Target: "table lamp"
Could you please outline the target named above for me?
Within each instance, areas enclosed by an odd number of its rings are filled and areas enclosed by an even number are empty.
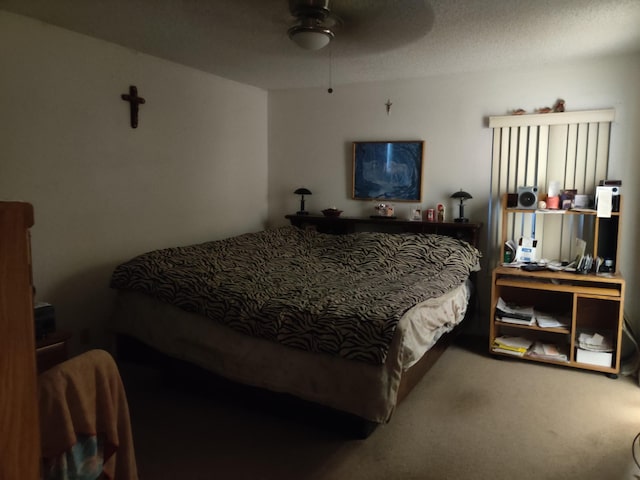
[[[302,188],[295,189],[294,194],[301,195],[300,204],[300,211],[296,212],[297,215],[307,215],[310,213],[309,212],[305,210],[305,201],[304,196],[306,195],[310,195],[313,193],[306,188],[300,187]]]
[[[458,199],[460,200],[459,207],[459,218],[454,219],[454,222],[460,222],[462,223],[470,221],[466,218],[464,218],[464,201],[473,198],[469,193],[464,191],[461,188],[461,190],[451,195],[451,198]]]

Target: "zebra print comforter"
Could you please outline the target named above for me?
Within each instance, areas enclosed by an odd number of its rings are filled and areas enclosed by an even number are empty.
[[[344,235],[328,235],[288,226],[195,245],[157,250],[141,255],[117,267],[111,278],[111,288],[142,292],[191,312],[196,312],[246,334],[271,340],[290,347],[325,353],[374,364],[383,363],[399,320],[408,309],[420,302],[443,294],[464,282],[478,263],[481,253],[466,242],[438,235],[392,234],[367,232]]]

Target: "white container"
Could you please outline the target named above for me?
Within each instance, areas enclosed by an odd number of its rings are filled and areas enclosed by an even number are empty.
[[[582,363],[601,366],[606,367],[612,367],[613,352],[601,352],[593,351],[577,348],[577,352],[576,361]]]
[[[537,257],[537,251],[536,247],[530,247],[518,246],[516,250],[516,256],[515,261],[518,262],[532,263],[537,262],[538,258]]]

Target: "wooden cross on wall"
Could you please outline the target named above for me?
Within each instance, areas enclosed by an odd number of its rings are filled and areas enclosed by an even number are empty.
[[[138,113],[139,105],[145,103],[145,99],[139,96],[138,98],[137,87],[133,85],[129,87],[129,94],[122,94],[121,97],[124,100],[130,102],[130,119],[132,128],[137,128],[138,122]]]

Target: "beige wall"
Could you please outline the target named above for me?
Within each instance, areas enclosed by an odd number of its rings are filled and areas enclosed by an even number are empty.
[[[639,332],[640,315],[637,296],[639,263],[634,240],[640,233],[638,214],[640,166],[640,55],[585,61],[571,64],[536,66],[524,70],[447,76],[390,82],[335,86],[331,96],[322,88],[266,92],[41,23],[0,11],[0,156],[0,198],[33,202],[37,221],[33,230],[34,276],[39,298],[56,305],[59,325],[79,334],[87,328],[93,339],[101,339],[114,296],[107,286],[112,267],[123,260],[148,249],[208,240],[285,223],[284,214],[297,211],[298,199],[292,192],[301,185],[313,190],[306,206],[314,212],[335,205],[351,215],[370,214],[371,204],[350,200],[352,140],[424,139],[426,143],[423,208],[445,202],[449,219],[455,214],[447,196],[461,187],[474,194],[465,211],[474,221],[486,222],[490,178],[491,134],[485,119],[521,107],[528,110],[552,104],[558,96],[565,98],[569,110],[616,108],[611,147],[611,178],[623,178],[626,209],[623,218],[623,271],[628,282],[627,312]],[[140,126],[135,131],[128,126],[128,105],[119,98],[134,83],[148,102],[140,108]],[[399,214],[407,213],[411,205],[398,205]],[[480,275],[486,290],[488,274]],[[384,103],[393,102],[388,116]]]
[[[345,215],[368,215],[373,213],[372,202],[351,200],[351,142],[367,140],[426,140],[426,151],[422,208],[430,208],[441,202],[448,206],[448,219],[458,216],[448,196],[462,187],[475,197],[466,204],[465,215],[475,221],[487,223],[491,167],[492,130],[488,128],[487,116],[507,114],[512,109],[523,108],[532,113],[534,109],[552,105],[558,97],[565,98],[567,110],[584,110],[614,107],[617,116],[612,128],[610,178],[622,179],[625,204],[622,250],[623,272],[628,282],[627,311],[634,324],[640,326],[640,315],[637,297],[640,261],[636,253],[635,239],[639,235],[638,216],[640,169],[640,55],[578,62],[571,64],[533,66],[529,69],[445,76],[391,82],[336,86],[332,95],[324,89],[310,89],[275,91],[269,93],[269,217],[271,224],[284,224],[284,213],[295,213],[299,200],[291,193],[299,186],[305,186],[312,191],[305,207],[314,213],[333,205],[345,211]],[[490,271],[486,268],[481,276],[484,299],[488,301]],[[398,215],[407,215],[412,204],[395,203]],[[488,329],[487,318],[480,318],[476,330]],[[387,116],[385,104],[388,99],[393,103]]]
[[[34,278],[38,299],[55,304],[59,326],[74,331],[75,347],[104,344],[103,331],[112,306],[113,294],[108,287],[110,274],[115,264],[150,249],[198,242],[264,228],[267,212],[267,92],[28,19],[0,11],[0,199],[31,201],[35,210],[35,225],[32,231]],[[129,124],[129,106],[120,97],[131,85],[135,85],[147,102],[140,107],[139,127],[133,130]],[[80,341],[88,333],[91,341],[83,346]]]

